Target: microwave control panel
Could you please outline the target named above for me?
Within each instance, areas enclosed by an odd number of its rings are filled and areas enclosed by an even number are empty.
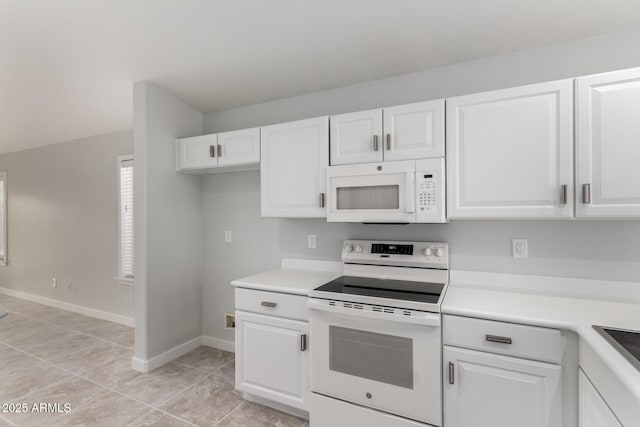
[[[444,204],[445,200],[444,193],[444,159],[427,159],[417,161],[416,174],[416,222],[444,222]]]

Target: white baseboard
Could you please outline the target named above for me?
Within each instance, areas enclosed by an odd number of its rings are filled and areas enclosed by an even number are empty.
[[[215,348],[226,351],[235,353],[235,344],[234,342],[203,335],[202,338],[202,345]]]
[[[159,355],[148,360],[141,359],[136,357],[132,357],[132,368],[137,371],[142,372],[148,372],[176,359],[181,356],[197,348],[202,345],[230,352],[235,352],[235,343],[230,341],[223,340],[207,336],[200,336],[177,346]]]
[[[167,363],[172,361],[189,352],[201,346],[203,337],[199,336],[175,347],[159,355],[147,360],[142,359],[135,357],[132,358],[132,369],[142,372],[149,372]]]
[[[45,305],[60,309],[77,313],[100,319],[105,320],[124,325],[133,327],[135,326],[135,322],[134,318],[113,313],[68,303],[53,299],[35,295],[24,292],[6,288],[0,286],[0,294],[3,294],[28,301]]]

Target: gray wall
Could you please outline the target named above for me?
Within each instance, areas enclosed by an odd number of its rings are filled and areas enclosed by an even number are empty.
[[[135,220],[136,268],[135,307],[136,327],[136,359],[148,360],[201,335],[202,263],[203,255],[202,216],[200,182],[199,177],[175,172],[175,138],[200,135],[203,128],[203,115],[155,85],[145,82],[141,82],[134,85],[134,148],[135,160],[134,191],[136,199]]]
[[[282,256],[338,260],[341,242],[344,238],[404,239],[448,241],[451,245],[451,266],[455,269],[495,271],[619,280],[640,281],[640,221],[458,221],[443,225],[380,226],[355,224],[329,224],[321,220],[286,219],[278,220],[261,219],[259,205],[259,173],[245,172],[203,177],[203,206],[205,218],[205,242],[204,313],[203,334],[232,341],[233,334],[223,329],[223,313],[233,311],[234,301],[228,284],[230,280],[278,265],[278,259]],[[205,132],[209,133],[277,123],[328,114],[334,114],[508,87],[636,66],[640,66],[640,31],[631,31],[597,38],[588,39],[474,61],[392,78],[209,114],[205,116]],[[529,239],[529,259],[510,258],[510,240],[514,237]],[[305,248],[307,233],[318,233],[318,247],[314,250]],[[233,229],[235,242],[226,245],[222,243],[225,229]],[[248,255],[239,249],[250,250]]]
[[[8,171],[8,266],[0,266],[0,286],[31,294],[126,316],[133,317],[133,288],[120,285],[115,279],[118,275],[118,252],[117,155],[132,153],[132,131],[123,131],[4,155],[0,155],[0,171]],[[54,289],[51,284],[53,276],[58,279],[58,287]],[[67,280],[72,282],[72,292],[66,290]]]

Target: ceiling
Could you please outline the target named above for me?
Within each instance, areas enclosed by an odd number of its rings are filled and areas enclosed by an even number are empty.
[[[623,30],[640,24],[640,2],[633,0],[516,0],[123,0],[0,0],[0,153],[24,149],[129,128],[132,121],[132,83],[146,79],[157,83],[205,113],[366,81],[517,50]]]

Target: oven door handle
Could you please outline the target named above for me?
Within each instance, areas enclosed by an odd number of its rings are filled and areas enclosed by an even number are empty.
[[[338,314],[355,317],[386,321],[409,324],[413,324],[436,327],[441,325],[440,315],[433,313],[423,313],[417,316],[410,316],[402,314],[396,314],[381,312],[376,312],[365,310],[339,307],[329,305],[317,300],[309,299],[306,304],[310,310],[313,310]],[[401,309],[395,309],[401,311]]]

